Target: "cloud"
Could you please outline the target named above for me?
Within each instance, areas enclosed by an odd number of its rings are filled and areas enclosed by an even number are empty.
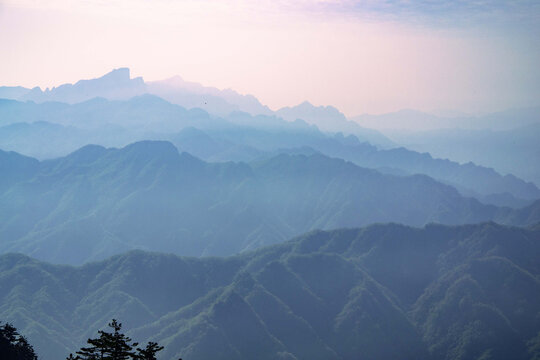
[[[492,28],[503,27],[517,27],[527,30],[540,29],[540,1],[534,0],[454,0],[450,1],[446,0],[333,0],[319,1],[307,0],[305,1],[281,1],[280,4],[286,8],[300,10],[317,14],[331,15],[366,20],[384,20],[424,26],[452,28],[459,27],[488,27]]]
[[[154,9],[168,9],[171,14],[198,12],[197,16],[206,13],[261,15],[275,15],[298,14],[328,17],[339,17],[352,20],[372,21],[389,21],[424,26],[449,28],[470,27],[506,27],[518,28],[527,30],[540,29],[540,1],[536,0],[383,0],[261,0],[257,1],[247,0],[129,0],[3,0],[4,5],[34,8],[51,8],[87,12],[108,10],[121,10],[125,14],[135,13],[139,10],[150,11]]]
[[[432,109],[447,108],[469,112],[501,110],[506,107],[538,105],[540,90],[540,72],[537,65],[540,61],[539,13],[540,1],[491,1],[305,0],[106,0],[0,0],[0,36],[0,68],[1,85],[51,86],[97,76],[120,66],[130,66],[135,76],[144,76],[147,81],[179,74],[187,79],[222,88],[231,87],[243,93],[252,93],[273,108],[299,103],[307,99],[317,104],[332,104],[349,114],[393,111],[402,108]]]

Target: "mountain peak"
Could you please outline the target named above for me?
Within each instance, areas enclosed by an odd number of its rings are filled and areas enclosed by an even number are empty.
[[[144,141],[139,141],[126,146],[121,150],[130,151],[153,152],[174,153],[179,154],[176,148],[173,144],[168,141],[156,140],[142,140]]]
[[[84,164],[89,163],[94,161],[104,154],[108,150],[104,147],[99,145],[89,144],[73,152],[64,158],[69,159],[78,163],[79,164]]]
[[[145,140],[143,141],[135,142],[121,149],[119,153],[126,155],[130,158],[147,161],[153,159],[160,159],[160,161],[176,161],[179,157],[179,153],[176,147],[171,143],[167,141]]]
[[[108,79],[116,81],[129,81],[130,79],[130,69],[126,67],[122,67],[124,68],[120,68],[114,69],[100,78],[104,79]]]
[[[55,101],[73,104],[82,102],[97,97],[102,97],[108,99],[128,99],[146,92],[144,81],[141,77],[130,79],[130,68],[117,68],[98,78],[80,80],[73,84],[68,83],[43,91],[39,88],[34,88],[19,99],[22,100],[29,100],[37,102]]]
[[[309,101],[306,100],[296,106],[297,107],[315,107],[314,105],[309,102]]]

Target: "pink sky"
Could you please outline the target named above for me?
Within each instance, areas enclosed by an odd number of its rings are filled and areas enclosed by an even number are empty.
[[[537,8],[500,11],[494,6],[492,18],[472,17],[469,23],[454,23],[476,9],[452,9],[454,18],[443,16],[430,7],[404,8],[400,1],[386,1],[384,8],[374,1],[274,1],[114,0],[110,1],[96,0],[77,1],[59,0],[0,0],[0,85],[13,85],[51,87],[81,79],[98,77],[114,68],[130,67],[133,76],[143,76],[145,80],[156,80],[178,75],[185,79],[220,88],[230,88],[254,95],[273,109],[298,104],[306,99],[317,105],[335,105],[347,115],[388,112],[406,108],[428,111],[442,109],[470,112],[490,112],[512,107],[540,106],[540,49],[538,26],[523,26],[516,30],[513,22],[533,21],[529,12],[537,18]]]

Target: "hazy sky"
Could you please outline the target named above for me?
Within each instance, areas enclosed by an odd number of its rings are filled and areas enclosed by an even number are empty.
[[[273,109],[307,100],[317,105],[334,105],[348,115],[388,112],[404,108],[424,110],[444,109],[468,112],[487,112],[513,107],[540,105],[540,0],[486,1],[389,0],[383,1],[308,1],[264,0],[260,1],[154,0],[0,0],[0,85],[14,85],[50,87],[81,79],[98,77],[114,68],[130,67],[133,76],[143,76],[145,80],[156,80],[178,75],[185,79],[220,88],[232,88],[240,92],[253,94]]]

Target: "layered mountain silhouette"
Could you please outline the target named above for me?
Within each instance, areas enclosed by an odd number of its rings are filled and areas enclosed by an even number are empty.
[[[341,133],[331,137],[312,131],[283,131],[271,133],[254,129],[209,130],[199,131],[195,129],[185,129],[169,139],[179,148],[209,161],[245,161],[251,159],[258,159],[266,153],[303,153],[308,154],[319,153],[351,161],[360,166],[376,169],[382,172],[397,175],[427,174],[437,180],[457,188],[462,195],[474,197],[483,202],[502,206],[521,207],[529,204],[540,197],[540,191],[535,184],[524,181],[512,175],[502,176],[491,168],[482,167],[471,163],[461,164],[447,160],[433,158],[428,153],[420,153],[401,148],[381,150],[353,136],[344,137]]]
[[[203,86],[197,83],[186,81],[179,76],[159,81],[154,81],[146,82],[147,92],[161,97],[169,101],[183,106],[189,108],[196,107],[204,109],[209,112],[225,116],[232,112],[239,111],[246,112],[255,115],[271,115],[272,111],[266,106],[261,104],[258,99],[251,95],[242,95],[230,89],[220,90],[216,88]]]
[[[253,114],[271,114],[272,112],[269,108],[263,105],[252,95],[242,95],[230,89],[222,90],[211,87],[206,87],[194,82],[188,82],[177,76],[165,80],[145,82],[141,77],[131,78],[129,68],[118,68],[99,78],[79,81],[74,84],[66,84],[50,89],[43,90],[38,87],[31,89],[20,87],[0,87],[0,98],[19,100],[25,101],[29,100],[40,103],[48,101],[68,103],[72,104],[89,100],[96,97],[101,97],[114,100],[122,99],[126,100],[132,97],[147,94],[157,95],[171,102],[187,108],[202,108],[209,112],[221,115],[225,115],[235,111],[243,111]]]
[[[267,127],[282,118],[289,122],[299,121],[316,126],[321,132],[353,135],[382,149],[391,149],[400,144],[414,150],[431,153],[434,157],[447,158],[459,162],[473,161],[477,164],[495,168],[499,173],[517,176],[538,183],[538,168],[533,161],[539,156],[533,140],[540,112],[537,108],[515,109],[479,116],[462,115],[435,115],[412,110],[402,110],[394,113],[378,115],[364,115],[348,119],[337,109],[331,106],[315,106],[306,101],[294,107],[285,107],[274,112],[250,95],[242,95],[230,89],[222,90],[186,81],[179,76],[159,81],[144,82],[142,78],[131,78],[129,68],[119,68],[97,79],[84,80],[50,89],[14,87],[0,87],[0,98],[32,101],[41,104],[26,104],[26,110],[21,105],[0,100],[0,148],[17,151],[40,158],[61,156],[89,143],[98,143],[105,146],[124,146],[133,141],[148,139],[171,139],[162,132],[180,131],[185,126],[208,129],[208,121],[185,121],[184,109],[198,109],[188,116],[217,117],[237,125]],[[59,122],[63,125],[74,126],[73,121],[79,119],[78,128],[89,123],[95,127],[119,121],[123,115],[122,129],[108,127],[94,133],[75,136],[68,134],[51,134],[52,138],[75,139],[69,145],[62,141],[53,150],[35,144],[23,132],[31,130],[27,127],[19,133],[12,128],[1,128],[14,122]],[[471,182],[460,179],[447,179],[431,171],[427,174],[456,187],[465,195],[474,196],[484,202],[515,207],[526,205],[532,198],[504,189],[486,193],[481,185],[471,186]],[[378,129],[429,129],[456,128],[469,129],[469,135],[461,137],[465,130],[461,130],[458,141],[449,131],[442,131],[442,135],[424,134],[419,135],[390,131],[387,137],[379,132],[362,126]],[[135,97],[140,100],[128,101],[134,109],[119,104],[105,105],[90,107],[88,103],[96,105],[95,97],[126,101]],[[409,169],[380,164],[378,168],[385,168],[393,173],[402,170],[406,173],[416,173],[418,166]],[[168,102],[140,105],[151,101],[151,95],[158,96]],[[486,136],[486,130],[508,130],[494,136]],[[86,103],[73,109],[57,102],[74,104]],[[524,127],[524,132],[519,133],[515,127]],[[303,142],[293,147],[309,146]],[[476,133],[470,135],[471,129],[476,129]],[[179,106],[175,110],[171,103]],[[241,147],[246,144],[235,144]]]
[[[170,252],[187,255],[227,255],[279,242],[312,229],[327,229],[359,226],[376,222],[397,222],[413,225],[423,225],[430,222],[460,224],[491,220],[509,224],[526,225],[537,222],[539,201],[522,210],[485,205],[474,199],[461,196],[454,188],[440,183],[424,175],[404,176],[385,175],[371,169],[362,168],[352,163],[315,153],[309,156],[283,154],[250,163],[207,163],[186,153],[180,154],[170,142],[142,141],[120,149],[86,146],[66,157],[41,162],[15,153],[0,152],[0,170],[11,175],[2,180],[0,192],[0,252],[22,252],[47,261],[76,264],[136,248]]]
[[[59,359],[78,348],[97,328],[104,327],[111,317],[121,318],[129,335],[142,341],[156,341],[165,346],[162,358],[211,359],[352,359],[365,358],[388,359],[531,359],[538,355],[540,320],[534,315],[540,312],[539,230],[513,228],[487,223],[455,227],[431,225],[421,229],[392,224],[326,232],[316,231],[282,244],[227,258],[189,258],[137,251],[79,267],[53,265],[15,254],[0,255],[0,318],[13,322],[29,339],[43,360]]]
[[[285,107],[276,111],[276,114],[286,120],[293,121],[300,119],[317,126],[323,132],[351,134],[366,139],[371,143],[380,145],[387,148],[396,146],[394,143],[377,131],[362,127],[356,122],[348,120],[337,108],[330,106],[315,106],[307,101],[293,107]]]
[[[124,127],[130,131],[165,132],[171,132],[178,131],[187,126],[196,126],[202,128],[208,127],[212,124],[216,127],[225,121],[213,120],[208,113],[199,109],[187,110],[180,106],[173,104],[153,95],[141,95],[125,101],[110,101],[103,98],[96,98],[83,102],[71,105],[65,103],[53,102],[38,103],[30,102],[20,102],[12,100],[0,100],[0,125],[9,125],[17,123],[27,123],[44,122],[76,127],[81,129],[102,130],[107,130],[107,127]]]
[[[55,88],[43,90],[39,88],[28,89],[20,87],[0,87],[0,97],[9,99],[26,100],[37,102],[53,101],[68,103],[76,103],[86,101],[96,97],[101,97],[114,100],[122,99],[126,100],[132,97],[147,94],[152,94],[187,108],[200,108],[217,115],[226,115],[235,111],[243,111],[253,114],[269,114],[273,112],[251,95],[242,95],[230,89],[222,90],[211,87],[206,87],[194,82],[185,81],[179,76],[157,81],[144,82],[140,77],[131,79],[129,68],[118,68],[99,78],[80,81],[74,84],[65,84]]]
[[[409,130],[424,131],[440,129],[458,129],[477,130],[481,129],[502,130],[508,130],[534,124],[540,122],[540,107],[510,109],[503,111],[482,115],[469,115],[465,114],[447,115],[438,115],[410,109],[405,109],[390,113],[376,115],[366,114],[351,117],[350,119],[358,123],[359,125],[378,130]]]
[[[164,346],[163,359],[447,359],[540,359],[540,188],[513,175],[536,181],[538,108],[518,109],[479,117],[430,115],[413,110],[349,119],[335,107],[303,103],[273,111],[252,96],[200,85],[177,77],[151,83],[131,76],[128,68],[119,68],[101,77],[49,89],[0,86],[0,322],[12,322],[32,343],[43,360],[64,358],[116,317],[132,337],[142,341],[155,341]],[[416,128],[440,130],[419,134],[389,131],[413,124]],[[385,130],[386,134],[364,128],[364,124]]]
[[[440,181],[455,187],[465,196],[472,196],[484,202],[502,206],[522,207],[539,198],[540,190],[535,186],[511,175],[503,176],[492,169],[470,163],[464,164],[433,158],[428,154],[415,152],[402,148],[383,150],[366,143],[369,137],[345,136],[338,134],[332,136],[301,120],[290,122],[274,116],[261,115],[253,116],[246,113],[234,112],[223,118],[215,117],[200,109],[189,110],[152,95],[143,95],[124,101],[114,101],[98,98],[72,105],[52,102],[38,103],[0,100],[0,148],[15,151],[41,159],[63,156],[89,143],[112,147],[122,147],[139,140],[151,139],[172,141],[179,149],[189,152],[207,161],[251,161],[280,152],[309,147],[311,151],[352,161],[361,166],[377,169],[394,174],[426,174]]]
[[[524,179],[540,184],[540,167],[536,165],[540,156],[540,144],[538,140],[540,136],[540,115],[535,123],[518,127],[504,131],[451,129],[427,131],[423,132],[394,133],[393,137],[395,141],[414,151],[428,152],[435,157],[449,158],[455,161],[464,162],[471,161],[498,169],[503,173],[511,173]]]
[[[446,158],[459,162],[472,162],[494,168],[502,174],[512,174],[540,185],[540,167],[537,160],[540,155],[540,150],[537,139],[540,135],[540,106],[531,108],[511,109],[501,112],[477,116],[465,115],[435,115],[412,110],[403,110],[398,112],[378,115],[364,115],[350,118],[361,126],[377,129],[396,143],[418,152],[428,152],[433,156],[439,158]]]
[[[134,96],[140,95],[145,93],[145,84],[141,77],[130,79],[130,72],[128,68],[120,68],[112,71],[97,79],[81,80],[73,84],[64,84],[50,89],[42,90],[38,87],[33,88],[23,95],[17,98],[21,100],[30,100],[36,102],[55,101],[53,102],[75,103],[82,102],[97,97],[102,97],[112,99],[128,99]]]
[[[179,76],[159,81],[144,82],[140,77],[132,79],[128,68],[118,68],[97,79],[81,80],[74,84],[66,84],[50,89],[42,90],[38,87],[31,89],[20,87],[0,87],[0,98],[25,101],[30,100],[37,103],[50,102],[59,102],[72,104],[87,101],[97,97],[113,100],[127,100],[135,96],[150,95],[155,95],[188,109],[199,108],[211,114],[223,117],[235,112],[244,112],[252,115],[283,116],[293,121],[299,118],[311,124],[319,126],[322,131],[345,132],[368,138],[372,143],[391,147],[392,142],[376,131],[363,128],[353,122],[347,120],[342,113],[332,107],[315,107],[305,102],[293,108],[284,108],[276,112],[261,104],[258,99],[251,95],[242,95],[230,89],[220,90],[216,88],[203,86],[197,83],[185,81]]]

